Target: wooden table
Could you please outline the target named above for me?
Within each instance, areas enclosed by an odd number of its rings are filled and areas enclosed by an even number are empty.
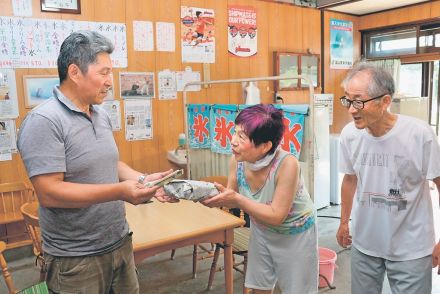
[[[157,201],[148,204],[144,204],[136,206],[126,203],[126,217],[131,229],[133,232],[133,241],[135,262],[138,263],[146,258],[165,251],[190,245],[207,242],[224,244],[224,254],[225,276],[226,293],[233,293],[233,264],[232,257],[233,229],[244,224],[244,221],[226,212],[216,208],[209,208],[199,203],[183,200],[178,203],[161,203]]]

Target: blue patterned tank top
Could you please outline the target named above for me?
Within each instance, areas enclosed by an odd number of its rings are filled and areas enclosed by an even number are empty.
[[[300,173],[296,195],[295,199],[284,222],[280,226],[275,226],[259,222],[255,219],[251,218],[253,225],[256,225],[263,229],[273,232],[286,235],[293,234],[297,234],[303,232],[309,228],[312,227],[315,222],[314,206],[309,194],[305,187],[302,175],[300,170]],[[245,176],[245,167],[244,162],[238,162],[237,171],[237,180],[239,193],[257,202],[269,205],[272,201],[275,190],[275,181],[278,169],[283,160],[289,153],[281,149],[278,154],[274,159],[267,178],[262,188],[253,194]]]

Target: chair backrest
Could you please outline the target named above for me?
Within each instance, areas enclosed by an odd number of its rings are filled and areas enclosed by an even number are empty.
[[[13,182],[11,183],[6,183],[0,184],[0,214],[11,214],[15,213],[20,214],[20,207],[25,203],[30,202],[35,200],[35,194],[33,189],[29,187],[23,182]]]
[[[36,285],[31,286],[18,292],[16,291],[11,275],[8,270],[7,265],[7,263],[3,255],[3,252],[6,248],[6,243],[2,241],[0,241],[0,266],[4,280],[8,289],[8,293],[11,294],[49,294],[49,291],[46,282],[41,282]]]
[[[0,241],[0,266],[6,285],[10,294],[14,294],[16,293],[15,288],[13,284],[12,278],[8,270],[6,261],[3,255],[3,251],[6,249],[6,243],[2,241]]]
[[[42,253],[41,231],[40,231],[38,211],[39,207],[39,203],[35,201],[33,202],[26,203],[21,206],[21,212],[23,216],[28,233],[32,240],[34,248],[34,254],[39,257]]]

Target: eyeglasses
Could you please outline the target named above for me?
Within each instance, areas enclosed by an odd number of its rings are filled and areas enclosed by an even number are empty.
[[[346,97],[348,96],[343,96],[340,98],[341,104],[345,107],[349,108],[351,105],[356,109],[363,109],[366,103],[373,100],[380,98],[388,94],[381,94],[381,95],[374,97],[370,99],[364,100],[351,100]]]

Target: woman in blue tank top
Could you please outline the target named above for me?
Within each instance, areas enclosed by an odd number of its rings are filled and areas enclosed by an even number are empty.
[[[251,234],[248,255],[248,264],[245,281],[245,286],[255,291],[252,293],[272,293],[274,287],[277,282],[283,293],[318,293],[318,259],[317,232],[315,224],[315,212],[312,201],[304,184],[298,160],[294,156],[278,148],[284,133],[283,112],[270,105],[259,104],[247,108],[240,112],[235,121],[235,132],[231,141],[233,153],[229,165],[228,187],[215,184],[220,194],[202,202],[207,206],[216,207],[241,208],[251,217]]]

